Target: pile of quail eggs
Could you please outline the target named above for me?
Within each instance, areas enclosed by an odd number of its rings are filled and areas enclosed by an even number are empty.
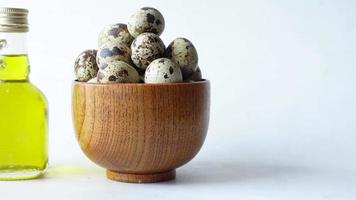
[[[192,43],[187,38],[177,38],[170,43],[167,48],[159,36],[163,33],[165,22],[163,16],[157,9],[149,7],[143,7],[134,13],[129,19],[127,24],[120,23],[107,26],[101,32],[98,39],[98,50],[89,49],[83,52],[78,56],[75,62],[75,74],[78,81],[94,83],[137,83],[141,82],[148,83],[169,83],[198,81],[202,79],[201,71],[198,66],[198,57],[196,49]]]

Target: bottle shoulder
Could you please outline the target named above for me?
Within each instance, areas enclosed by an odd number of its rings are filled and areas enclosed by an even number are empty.
[[[20,101],[24,99],[34,99],[38,101],[43,102],[47,107],[47,100],[41,90],[32,83],[28,81],[22,81],[16,82],[18,81],[10,82],[12,81],[8,81],[4,82],[0,82],[0,94],[3,98],[7,98],[5,97],[16,99]]]
[[[32,93],[35,93],[38,97],[42,99],[42,100],[47,106],[47,99],[44,94],[37,86],[30,82],[28,82],[30,86],[34,92]]]

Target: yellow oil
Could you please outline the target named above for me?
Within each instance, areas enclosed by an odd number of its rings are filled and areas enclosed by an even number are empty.
[[[48,157],[47,152],[47,134],[48,130],[47,119],[47,104],[44,95],[32,84],[28,80],[29,68],[29,64],[27,55],[4,55],[0,60],[0,180],[17,180],[34,178],[42,175],[47,166]]]

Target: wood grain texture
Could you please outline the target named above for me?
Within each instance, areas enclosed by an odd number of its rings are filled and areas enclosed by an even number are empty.
[[[197,154],[204,142],[208,128],[210,103],[210,85],[209,80],[191,83],[161,84],[98,84],[78,82],[74,82],[73,89],[73,118],[76,135],[82,150],[92,161],[109,170],[107,174],[110,179],[128,182],[139,182],[136,178],[117,178],[121,173],[121,177],[127,174],[142,175],[135,177],[142,177],[146,175],[147,179],[141,178],[141,182],[154,182],[168,179],[164,176],[153,176],[151,175],[171,171],[189,161]],[[114,172],[117,172],[117,176],[113,176]]]
[[[124,173],[108,170],[107,171],[107,177],[112,180],[116,181],[132,183],[151,183],[165,181],[174,179],[176,174],[174,169],[167,172],[163,172],[151,174],[134,174]]]

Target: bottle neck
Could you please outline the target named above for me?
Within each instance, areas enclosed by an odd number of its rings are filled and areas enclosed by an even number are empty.
[[[24,81],[28,79],[29,71],[29,63],[27,53],[27,33],[10,33],[0,32],[0,81]]]

